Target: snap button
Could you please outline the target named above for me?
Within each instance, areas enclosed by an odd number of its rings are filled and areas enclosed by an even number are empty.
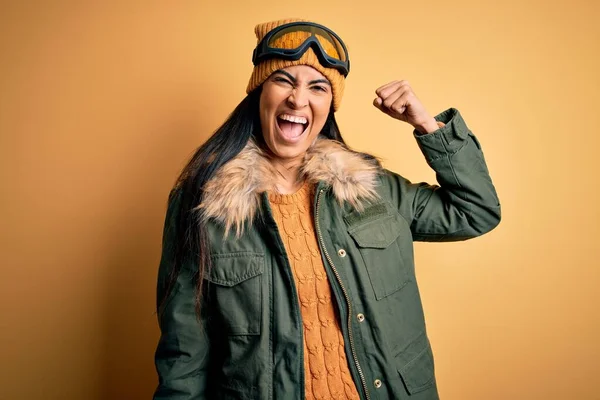
[[[338,251],[338,255],[343,258],[344,257],[346,256],[346,251],[343,249],[339,249]]]
[[[378,379],[377,378],[374,382],[374,386],[377,388],[380,388],[382,385],[382,381]]]
[[[360,313],[358,315],[357,313],[357,318],[359,322],[363,322],[365,319],[365,318],[364,314]]]

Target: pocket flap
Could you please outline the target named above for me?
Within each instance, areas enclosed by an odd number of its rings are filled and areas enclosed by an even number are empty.
[[[402,226],[399,220],[400,216],[393,214],[385,217],[374,220],[356,227],[350,228],[348,232],[360,247],[379,248],[386,248],[396,240],[402,231]]]
[[[411,394],[417,393],[426,389],[434,385],[435,381],[434,362],[431,346],[425,335],[423,335],[418,342],[423,344],[424,348],[413,358],[408,363],[398,366],[397,371],[401,376],[408,392]]]
[[[260,253],[244,252],[239,253],[215,254],[211,256],[213,264],[210,271],[204,278],[213,283],[224,286],[234,286],[240,283],[263,273],[264,267],[264,255]]]

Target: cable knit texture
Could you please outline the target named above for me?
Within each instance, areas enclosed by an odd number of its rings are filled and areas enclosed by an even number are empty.
[[[348,363],[344,350],[344,341],[334,307],[331,288],[324,268],[313,222],[312,207],[314,196],[314,186],[307,181],[295,194],[281,194],[269,191],[269,198],[275,219],[288,255],[298,293],[304,328],[304,360],[306,399],[324,400],[329,399],[359,399],[356,387],[350,374]]]

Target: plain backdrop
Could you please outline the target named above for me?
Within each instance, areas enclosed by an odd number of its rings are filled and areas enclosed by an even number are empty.
[[[600,8],[598,1],[434,1],[424,2],[372,1],[233,2],[229,1],[13,1],[0,4],[0,347],[0,400],[62,399],[149,399],[157,382],[152,357],[159,334],[154,313],[156,277],[167,194],[184,162],[242,100],[251,70],[255,23],[289,17],[309,18],[330,26],[348,43],[352,65],[338,121],[350,146],[382,157],[385,166],[414,181],[436,182],[406,124],[387,117],[372,106],[375,88],[395,79],[407,79],[431,115],[456,106],[480,141],[502,204],[502,223],[488,235],[461,243],[416,243],[417,271],[435,358],[440,395],[443,400],[600,400],[595,382],[600,372],[599,170]]]

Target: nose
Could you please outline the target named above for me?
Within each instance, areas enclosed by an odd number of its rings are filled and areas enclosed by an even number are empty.
[[[296,109],[300,109],[308,105],[308,95],[307,90],[300,88],[294,88],[291,92],[287,100],[290,105],[291,106]]]

